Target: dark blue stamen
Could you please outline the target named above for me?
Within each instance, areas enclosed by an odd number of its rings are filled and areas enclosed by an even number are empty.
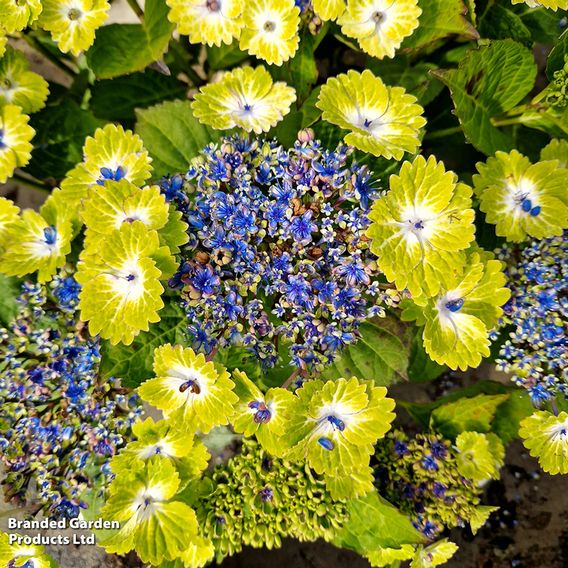
[[[54,245],[56,241],[57,236],[57,232],[56,228],[52,225],[43,229],[45,243],[49,245]]]
[[[273,497],[273,491],[270,487],[266,487],[259,491],[259,495],[263,502],[268,502],[272,501]]]
[[[541,206],[534,206],[530,211],[530,215],[534,217],[538,216],[540,214],[541,210]]]
[[[2,129],[0,129],[0,149],[5,147],[4,138],[4,130]]]
[[[120,166],[114,171],[107,167],[100,168],[100,172],[101,176],[97,182],[98,185],[104,185],[105,181],[110,180],[115,181],[119,181],[124,178],[126,174],[126,170],[121,166]]]
[[[530,199],[526,198],[521,202],[522,211],[528,212],[530,211],[532,207],[532,203]]]
[[[333,415],[329,415],[328,417],[327,415],[327,420],[336,428],[342,431],[345,429],[345,423],[341,420]]]
[[[246,104],[245,104],[243,108],[244,108],[245,111],[250,111],[252,107],[248,103]]]
[[[197,381],[195,381],[190,379],[180,385],[179,390],[182,393],[189,389],[192,393],[196,394],[200,394],[201,391]]]
[[[465,301],[461,298],[459,298],[454,300],[448,301],[445,305],[446,309],[454,313],[459,311],[463,306]]]
[[[364,123],[364,127],[366,128],[370,127],[370,126],[372,123],[372,121],[367,119],[365,119]]]
[[[566,435],[567,432],[566,429],[562,429],[560,433],[562,435]]]
[[[135,275],[131,274],[129,274],[126,278],[127,281],[133,281],[135,279]]]
[[[155,453],[156,455],[161,454],[162,450],[158,447],[155,448]]]
[[[251,401],[248,406],[252,409],[257,410],[254,416],[254,421],[259,424],[264,423],[268,423],[271,418],[271,413],[269,409],[268,409],[263,401]]]
[[[424,229],[424,227],[423,220],[422,222],[421,220],[415,223],[414,224],[414,228],[418,230]]]
[[[322,437],[318,439],[318,443],[325,449],[329,451],[333,450],[334,449],[334,445],[332,441],[332,440],[329,439],[324,437]]]

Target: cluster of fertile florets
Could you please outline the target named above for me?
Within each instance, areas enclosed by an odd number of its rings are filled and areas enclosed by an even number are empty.
[[[457,451],[448,440],[437,434],[418,434],[411,439],[400,431],[395,431],[379,442],[375,456],[375,472],[376,484],[379,492],[413,518],[413,524],[430,540],[436,538],[444,529],[464,525],[475,517],[480,501],[481,490],[471,479],[461,474],[458,466]]]
[[[566,233],[562,236],[536,241],[517,254],[509,246],[500,252],[500,256],[509,262],[508,281],[513,295],[504,310],[502,334],[508,337],[501,348],[497,362],[500,369],[513,374],[512,380],[529,391],[533,403],[538,407],[558,394],[568,395],[568,341],[566,331],[566,322],[568,315],[568,248]]]
[[[161,184],[166,197],[176,200],[190,226],[190,244],[184,253],[185,261],[169,285],[182,287],[183,300],[195,346],[209,353],[216,348],[237,344],[245,346],[254,352],[267,368],[278,361],[277,340],[290,343],[290,354],[293,364],[303,369],[320,368],[331,361],[337,352],[357,339],[357,330],[361,321],[383,313],[388,296],[380,291],[375,258],[369,251],[365,232],[369,224],[367,213],[373,194],[369,171],[364,167],[346,165],[350,150],[342,145],[333,152],[324,151],[316,141],[298,142],[290,152],[272,142],[256,142],[236,137],[226,139],[218,146],[209,146],[184,179],[177,176]]]
[[[197,508],[197,515],[203,532],[214,544],[218,562],[224,557],[240,551],[243,545],[272,548],[279,547],[283,538],[290,537],[305,541],[311,541],[320,538],[330,540],[347,519],[347,510],[344,502],[332,499],[322,478],[313,472],[308,466],[273,457],[252,440],[246,440],[241,452],[226,465],[219,466],[211,473],[212,490],[210,494],[201,499]]]
[[[553,79],[548,87],[546,100],[550,105],[559,109],[564,109],[568,104],[568,56],[565,56],[565,64],[563,68],[554,72]]]
[[[0,357],[3,363],[0,373],[0,436],[1,460],[6,473],[5,494],[20,501],[33,501],[32,487],[37,487],[37,501],[51,517],[77,517],[83,504],[82,495],[85,490],[95,487],[102,490],[110,480],[109,460],[128,440],[131,425],[141,412],[137,397],[128,395],[116,379],[100,383],[98,373],[100,359],[98,339],[88,336],[83,325],[77,321],[76,309],[80,287],[72,276],[63,275],[55,278],[49,287],[28,283],[24,284],[20,302],[20,312],[8,329],[0,329]]]

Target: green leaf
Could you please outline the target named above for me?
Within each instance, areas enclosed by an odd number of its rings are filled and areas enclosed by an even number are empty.
[[[224,449],[235,441],[235,439],[241,438],[241,436],[236,434],[227,426],[219,426],[214,428],[207,434],[202,436],[201,440],[206,447],[211,453],[218,454],[222,453]]]
[[[187,327],[187,320],[185,314],[176,301],[170,301],[159,313],[161,320],[151,325],[149,331],[140,333],[131,345],[118,344],[112,347],[108,341],[103,342],[101,352],[102,356],[101,367],[101,373],[104,378],[114,377],[121,378],[123,385],[132,388],[136,387],[146,380],[154,376],[153,367],[153,357],[154,349],[166,343],[187,345],[187,340],[185,332]]]
[[[510,395],[506,394],[489,395],[481,394],[472,398],[462,398],[456,401],[445,404],[435,409],[431,416],[431,420],[433,428],[447,437],[453,439],[462,432],[467,431],[472,431],[484,433],[490,431],[492,422],[498,407],[506,401]]]
[[[292,147],[297,137],[298,132],[302,127],[303,117],[302,113],[296,110],[293,110],[286,115],[282,121],[269,131],[267,138],[275,137],[278,141],[281,144],[285,147]]]
[[[554,11],[541,7],[542,8],[529,9],[520,15],[525,25],[530,31],[534,41],[539,43],[550,44],[556,42],[563,29],[560,23],[563,16],[561,11],[554,12]]]
[[[522,390],[515,390],[504,403],[497,408],[493,422],[492,429],[501,439],[505,445],[518,438],[519,422],[534,412],[534,408],[526,391]]]
[[[217,141],[221,136],[219,132],[199,123],[192,113],[190,101],[173,101],[163,103],[144,110],[136,110],[137,122],[136,131],[144,141],[144,145],[153,159],[154,177],[160,177],[167,174],[186,171],[192,159],[206,146],[213,141]]]
[[[21,280],[15,277],[11,277],[0,274],[0,325],[7,326],[11,323],[16,316],[19,310],[19,307],[16,301],[21,292]]]
[[[371,379],[378,385],[387,386],[398,380],[407,380],[407,372],[409,360],[408,348],[402,340],[405,332],[402,328],[395,330],[390,324],[392,320],[379,320],[375,323],[363,322],[359,329],[361,336],[357,342],[345,348],[337,359],[324,370],[323,377],[333,379],[342,377],[347,378],[354,376],[360,379]]]
[[[464,38],[477,39],[479,36],[475,29],[465,16],[468,10],[462,0],[419,0],[419,5],[422,10],[422,14],[419,19],[419,26],[410,37],[403,42],[402,48],[415,49],[420,49],[440,41],[452,35],[457,35]]]
[[[493,155],[497,150],[510,151],[514,146],[512,135],[494,126],[491,118],[508,111],[520,102],[531,90],[534,84],[537,70],[532,53],[526,48],[512,40],[498,40],[485,47],[470,51],[457,70],[434,71],[433,74],[449,87],[456,111],[465,135],[475,148],[488,155]]]
[[[172,33],[175,26],[167,18],[169,9],[164,0],[146,0],[144,20],[142,24],[112,24],[102,27],[98,30],[94,44],[87,53],[87,61],[97,78],[107,79],[141,70],[153,62],[161,59],[166,50]]]
[[[431,102],[443,90],[443,86],[428,72],[438,69],[437,64],[426,62],[420,62],[415,65],[411,65],[410,60],[402,55],[392,60],[384,60],[372,59],[367,66],[388,85],[402,86],[411,94],[417,97],[420,104],[424,106]]]
[[[312,91],[301,107],[300,112],[302,116],[301,128],[307,128],[311,126],[320,118],[321,114],[321,110],[316,107],[316,103],[319,97],[321,86],[319,86],[312,90]]]
[[[403,514],[374,491],[361,498],[347,502],[347,508],[350,516],[349,520],[337,533],[332,543],[337,547],[351,549],[362,555],[381,548],[398,548],[404,544],[416,544],[424,542],[424,536],[414,528],[409,518]]]
[[[423,345],[422,332],[422,328],[417,328],[412,340],[409,356],[408,377],[410,381],[418,383],[430,381],[438,377],[448,369],[447,366],[443,366],[431,360],[425,351]]]
[[[257,383],[261,378],[261,366],[257,356],[245,347],[231,346],[219,350],[216,355],[214,361],[224,366],[230,372],[237,369],[245,373],[253,382]]]
[[[96,118],[90,111],[82,109],[75,101],[65,96],[59,96],[54,93],[48,97],[47,106],[39,112],[31,116],[30,125],[37,131],[33,141],[35,146],[30,163],[25,167],[25,171],[39,180],[61,180],[71,168],[83,160],[83,147],[86,137],[92,135],[97,128],[103,126],[105,122]]]
[[[299,105],[306,99],[318,78],[318,73],[314,53],[314,36],[308,32],[302,36],[298,50],[294,57],[290,62],[290,80],[289,84],[296,89]]]
[[[494,39],[512,39],[529,47],[533,44],[532,36],[530,31],[523,22],[522,18],[507,7],[499,4],[494,4],[485,13],[480,21],[478,28],[482,37]]]
[[[554,72],[563,68],[565,64],[565,58],[568,57],[568,30],[566,30],[560,37],[557,43],[550,53],[547,61],[546,74],[549,80],[553,80]]]
[[[207,47],[207,62],[210,68],[215,71],[229,68],[241,62],[248,57],[247,53],[240,50],[238,46],[238,42],[234,42],[229,45],[223,44],[219,47],[215,46]]]
[[[152,70],[148,70],[143,73],[137,73],[126,76],[108,80],[97,81],[92,89],[92,97],[89,105],[96,116],[109,121],[135,121],[135,108],[145,108],[163,101],[183,97],[187,87],[175,78]]]

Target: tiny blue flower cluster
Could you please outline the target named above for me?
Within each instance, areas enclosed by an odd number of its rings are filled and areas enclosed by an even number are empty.
[[[498,368],[513,375],[512,379],[517,385],[527,389],[534,405],[538,407],[559,395],[568,396],[568,341],[566,325],[568,313],[568,243],[565,235],[533,242],[518,253],[508,247],[498,252],[500,258],[509,264],[507,271],[509,286],[512,292],[511,298],[505,306],[500,334],[509,336],[501,347],[497,362]]]
[[[0,447],[1,461],[5,471],[5,494],[17,502],[38,501],[44,511],[52,517],[77,517],[83,505],[84,492],[90,489],[103,490],[110,479],[109,459],[129,440],[131,426],[143,411],[137,397],[129,395],[116,380],[100,381],[98,372],[100,359],[98,339],[89,336],[85,327],[75,319],[80,286],[71,275],[59,275],[48,287],[30,283],[23,283],[19,314],[8,328],[0,328]]]
[[[318,369],[332,361],[337,352],[357,339],[358,326],[364,319],[384,315],[384,305],[393,304],[389,296],[380,289],[375,256],[370,253],[365,232],[369,224],[367,213],[375,194],[367,168],[347,163],[351,149],[342,145],[332,152],[323,150],[308,132],[302,132],[293,149],[288,151],[272,142],[233,137],[208,147],[183,179],[178,176],[164,180],[161,185],[166,198],[177,204],[190,226],[190,242],[184,251],[185,261],[170,282],[171,288],[180,288],[195,347],[209,353],[220,346],[241,345],[250,349],[266,368],[278,362],[278,341],[288,342],[291,362],[302,370]]]

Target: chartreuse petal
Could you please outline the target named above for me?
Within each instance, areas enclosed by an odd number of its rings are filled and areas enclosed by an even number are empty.
[[[27,114],[35,112],[44,107],[49,91],[47,82],[39,75],[29,70],[29,64],[24,54],[8,46],[4,56],[0,60],[0,107],[7,104],[13,104],[19,106],[23,112]]]
[[[4,55],[7,42],[6,32],[1,28],[0,29],[0,58]]]
[[[31,210],[25,210],[19,219],[8,227],[5,238],[6,248],[0,260],[0,272],[14,276],[23,276],[37,271],[38,282],[44,282],[49,281],[59,268],[65,264],[65,258],[71,249],[71,224],[68,220],[57,221],[53,224],[49,222],[38,212]]]
[[[289,454],[291,459],[306,460],[316,472],[336,475],[343,471],[348,472],[368,465],[374,442],[387,432],[394,417],[394,401],[386,397],[386,388],[376,387],[369,382],[361,382],[354,377],[348,380],[342,378],[334,381],[311,381],[296,391],[299,401],[291,418],[288,434],[292,447]]]
[[[242,371],[235,370],[232,375],[235,385],[235,394],[240,398],[235,408],[231,423],[235,431],[249,437],[254,435],[265,450],[274,455],[281,455],[287,447],[285,436],[287,426],[297,399],[291,392],[281,388],[270,388],[265,395],[260,390]]]
[[[465,431],[459,434],[456,440],[456,446],[458,451],[457,458],[457,466],[460,474],[478,483],[493,478],[498,478],[499,474],[498,464],[491,450],[490,442],[487,436],[482,433]]]
[[[362,50],[371,55],[380,59],[387,57],[393,58],[397,49],[401,46],[403,40],[412,34],[419,24],[419,17],[423,12],[418,6],[418,0],[398,0],[394,2],[390,0],[348,0],[347,8],[338,21],[345,35],[357,39]]]
[[[393,563],[413,559],[415,552],[415,547],[409,544],[404,544],[399,548],[381,548],[365,554],[365,556],[368,560],[371,566],[381,568],[389,566]]]
[[[424,109],[416,103],[417,99],[408,93],[401,87],[390,87],[385,85],[381,79],[367,69],[361,73],[350,69],[346,74],[331,78],[322,86],[316,106],[323,111],[323,119],[351,132],[345,136],[345,142],[373,155],[400,160],[406,152],[415,153],[420,144],[419,134],[426,121],[422,116]]]
[[[10,200],[0,196],[0,250],[1,252],[8,243],[8,236],[11,228],[18,224],[19,218],[19,213],[20,209]]]
[[[128,130],[124,130],[120,125],[109,124],[102,128],[97,129],[92,137],[88,137],[83,148],[84,161],[69,172],[61,184],[62,196],[70,208],[79,208],[82,202],[88,195],[88,188],[104,185],[105,181],[125,179],[140,187],[150,177],[151,171],[151,159],[143,146],[142,138]]]
[[[562,139],[552,139],[550,143],[541,150],[540,157],[542,161],[558,160],[560,168],[568,168],[568,140]]]
[[[36,132],[28,125],[29,117],[23,113],[20,107],[13,105],[0,106],[0,183],[4,183],[13,173],[16,168],[25,166],[29,161],[31,157],[31,151],[33,147],[30,141]]]
[[[191,543],[187,549],[183,551],[177,559],[172,561],[166,561],[161,564],[159,568],[201,568],[208,564],[213,558],[215,554],[215,549],[212,542],[209,540],[200,536],[196,536],[191,539]]]
[[[69,52],[77,56],[84,50],[88,49],[94,42],[96,30],[106,21],[110,5],[107,0],[42,0],[43,10],[39,19],[39,26],[43,29],[50,32],[52,39],[57,43],[60,50],[65,53]]]
[[[476,193],[480,201],[480,209],[485,212],[487,222],[496,224],[496,234],[514,242],[520,242],[529,237],[542,238],[561,235],[564,229],[568,227],[568,194],[566,190],[568,183],[568,169],[560,168],[558,160],[549,160],[533,164],[524,156],[514,149],[511,153],[498,152],[485,163],[479,163],[475,166],[480,173],[473,176]]]
[[[53,560],[50,556],[46,554],[43,546],[35,545],[18,544],[15,542],[11,544],[8,533],[0,532],[0,565],[12,567],[29,566],[33,566],[33,568],[49,568],[53,566]]]
[[[215,0],[208,2],[201,0],[165,0],[170,9],[168,19],[177,25],[177,29],[180,34],[189,36],[190,43],[202,43],[210,46],[215,45],[219,46],[232,43],[233,39],[239,37],[243,24],[242,15],[245,5],[244,0]]]
[[[558,9],[564,10],[568,10],[568,0],[512,0],[512,4],[524,3],[531,7],[542,7],[552,9],[554,12]]]
[[[479,252],[471,253],[461,276],[454,278],[454,283],[432,298],[416,298],[414,302],[423,305],[423,317],[425,324],[423,335],[424,347],[429,356],[438,363],[447,365],[453,369],[465,369],[478,366],[482,357],[489,356],[489,332],[496,324],[502,312],[501,308],[510,296],[510,291],[505,286],[506,280],[502,270],[502,263],[495,260],[482,261]],[[406,309],[402,315],[403,319],[409,320]]]
[[[409,568],[432,568],[446,563],[458,550],[458,546],[446,539],[443,539],[427,547],[419,546]]]
[[[157,377],[146,381],[138,388],[140,396],[146,401],[159,409],[179,427],[187,431],[194,431],[198,429],[206,433],[214,426],[227,424],[238,398],[233,391],[234,384],[226,370],[212,362],[206,362],[204,354],[197,354],[191,349],[167,344],[157,348],[154,352],[154,371]]]
[[[164,290],[159,280],[162,274],[151,257],[159,248],[158,234],[154,231],[149,231],[141,221],[135,221],[130,224],[124,224],[106,237],[104,247],[84,250],[78,264],[77,281],[82,284],[80,298],[81,320],[89,322],[89,329],[92,335],[99,334],[113,344],[122,342],[128,345],[140,331],[148,331],[150,323],[159,321],[158,311],[164,306],[160,296]]]
[[[102,510],[102,514],[105,520],[115,520],[121,522],[121,529],[98,541],[108,552],[124,553],[133,548],[144,562],[158,564],[164,560],[173,560],[188,546],[188,542],[197,535],[197,521],[194,511],[184,503],[173,500],[179,486],[179,477],[173,464],[166,460],[154,458],[128,472],[123,472],[116,476],[109,489],[110,495]]]
[[[414,296],[422,295],[429,297],[437,294],[444,285],[449,285],[455,273],[461,270],[465,261],[464,251],[474,239],[474,212],[471,206],[471,190],[468,186],[458,183],[456,174],[445,170],[444,165],[431,156],[428,160],[419,155],[412,163],[407,162],[403,164],[399,174],[390,176],[390,191],[375,202],[369,217],[373,221],[367,233],[371,240],[371,250],[377,255],[379,266],[389,281],[394,282],[399,290],[409,289]]]
[[[315,14],[324,21],[329,20],[335,20],[345,12],[346,6],[345,0],[313,0],[312,3]]]
[[[552,474],[568,474],[568,413],[562,411],[556,416],[548,411],[538,411],[520,422],[519,436],[523,439],[524,446],[529,450],[531,456],[537,458],[542,469],[546,472]]]
[[[472,533],[475,535],[481,527],[483,527],[491,514],[499,509],[499,507],[493,506],[478,506],[469,517],[469,522]]]
[[[335,475],[333,473],[325,474],[324,479],[327,487],[333,499],[338,500],[346,500],[356,498],[365,495],[374,489],[374,480],[373,469],[368,466],[360,466],[346,472],[340,472]]]
[[[6,32],[11,34],[15,32],[20,31],[32,24],[39,16],[42,10],[42,4],[41,0],[0,0],[0,20],[2,27]]]
[[[253,131],[257,134],[268,131],[283,119],[285,115],[289,113],[291,104],[296,100],[295,90],[282,82],[273,83],[272,77],[264,67],[244,67],[225,73],[219,82],[209,84],[201,88],[192,105],[194,116],[203,123],[211,126],[216,129],[228,129],[239,127],[249,132]]]
[[[240,49],[247,51],[270,64],[280,65],[294,56],[299,44],[298,30],[300,22],[299,9],[295,4],[294,0],[249,0],[243,13],[243,21],[244,25],[240,37]]]
[[[168,215],[168,219],[165,225],[159,231],[160,242],[164,245],[168,247],[169,251],[174,254],[180,252],[180,247],[188,242],[189,236],[187,232],[188,224],[182,221],[182,213],[172,206],[169,206]]]

